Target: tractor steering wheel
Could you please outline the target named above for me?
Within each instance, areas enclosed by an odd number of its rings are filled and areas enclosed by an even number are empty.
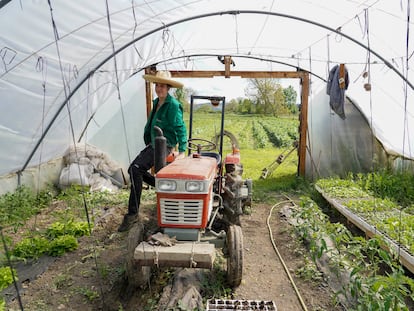
[[[188,140],[188,149],[192,151],[197,151],[197,153],[201,153],[201,151],[210,151],[216,149],[216,144],[213,142],[205,139],[197,138],[192,138]]]

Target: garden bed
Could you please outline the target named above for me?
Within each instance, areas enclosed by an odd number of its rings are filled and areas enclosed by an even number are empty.
[[[378,236],[385,241],[389,247],[387,250],[391,249],[398,254],[400,260],[402,265],[408,269],[412,273],[414,273],[414,256],[397,242],[388,237],[388,236],[380,231],[374,226],[369,223],[363,218],[359,216],[350,210],[345,206],[333,198],[328,195],[317,185],[315,185],[315,188],[329,203],[352,223],[365,233],[369,237]]]

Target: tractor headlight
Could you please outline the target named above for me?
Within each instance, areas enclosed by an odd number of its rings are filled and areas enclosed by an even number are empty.
[[[161,191],[175,191],[177,187],[177,183],[173,180],[159,180],[158,183],[158,190]]]
[[[186,189],[186,191],[191,192],[203,192],[204,190],[204,183],[201,181],[187,181],[185,185]]]

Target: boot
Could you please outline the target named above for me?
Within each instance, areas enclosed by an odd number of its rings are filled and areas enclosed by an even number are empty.
[[[137,214],[125,214],[122,222],[118,229],[118,232],[124,232],[129,230],[136,221],[137,223],[138,218]]]

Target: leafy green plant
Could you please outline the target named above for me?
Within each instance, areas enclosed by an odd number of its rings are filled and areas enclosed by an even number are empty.
[[[11,252],[14,257],[25,259],[38,258],[49,250],[49,245],[50,241],[47,238],[39,236],[35,236],[33,237],[25,238],[16,244]]]
[[[56,289],[61,289],[73,285],[73,281],[71,275],[66,273],[61,273],[57,275],[53,281],[54,285],[55,285]]]
[[[201,294],[204,300],[208,301],[207,300],[211,298],[215,298],[219,297],[224,298],[231,298],[231,287],[228,285],[226,272],[223,269],[223,265],[225,260],[223,256],[219,255],[216,259],[213,265],[213,269],[210,273],[206,274],[202,281],[201,286]]]
[[[11,193],[9,192],[1,196],[0,197],[0,226],[8,226],[12,225],[16,228],[24,224],[26,220],[37,213],[43,208],[49,204],[52,198],[52,193],[48,189],[37,194],[32,191],[27,187],[22,186],[17,188],[15,192]]]
[[[394,270],[393,272],[387,275],[378,275],[364,276],[358,275],[354,281],[355,282],[350,283],[350,291],[353,297],[356,298],[357,306],[353,310],[361,311],[366,310],[373,310],[388,311],[393,310],[397,311],[403,310],[408,311],[409,309],[405,302],[407,298],[413,299],[414,284],[412,279],[404,275],[403,270]]]
[[[331,252],[332,259],[330,263],[334,271],[342,271],[344,267],[350,270],[350,281],[341,292],[355,302],[351,310],[408,310],[406,299],[413,300],[414,280],[404,275],[404,271],[394,254],[385,250],[386,242],[379,237],[366,240],[359,237],[354,238],[350,232],[345,227],[332,224],[326,215],[324,215],[316,203],[308,197],[303,197],[299,207],[296,211],[296,217],[300,220],[295,228],[298,235],[304,240],[310,251],[314,260],[323,252]],[[333,252],[322,242],[323,236],[330,236],[334,242],[337,252]]]
[[[326,194],[333,198],[366,198],[370,195],[365,191],[357,184],[353,180],[347,179],[341,179],[331,177],[333,178],[319,179],[315,184],[320,187]]]
[[[54,256],[60,256],[66,252],[75,250],[78,246],[77,238],[85,235],[89,235],[89,227],[87,222],[82,222],[68,221],[67,223],[57,222],[50,225],[46,230],[44,234],[40,233],[32,237],[25,238],[16,244],[10,253],[15,257],[23,259],[38,258],[44,254],[48,254]]]
[[[78,246],[78,242],[77,240],[74,236],[70,235],[62,235],[51,241],[50,246],[48,250],[48,254],[52,256],[60,256],[64,254],[65,252],[70,251],[76,250]]]
[[[18,280],[16,270],[11,268],[7,266],[2,266],[4,267],[0,267],[0,290],[6,289],[7,288],[14,282],[13,278],[13,274],[16,281]],[[0,310],[5,310],[6,306],[6,303],[3,297],[0,297]]]
[[[77,222],[72,219],[64,223],[58,221],[49,226],[46,231],[46,234],[49,239],[53,239],[60,236],[65,235],[72,235],[75,237],[79,237],[87,235],[90,235],[89,228],[89,226],[87,222]]]
[[[106,191],[98,192],[99,191],[91,192],[85,187],[81,187],[77,185],[73,185],[63,190],[57,195],[56,200],[65,203],[68,207],[64,210],[56,211],[55,217],[63,219],[63,222],[85,220],[86,216],[85,214],[87,209],[90,218],[92,219],[91,212],[94,211],[93,215],[99,215],[99,211],[106,206],[112,206],[121,204],[125,204],[128,200],[129,194],[129,189],[121,189],[114,193]],[[148,195],[147,192],[143,192],[143,196]]]
[[[305,256],[304,258],[304,262],[303,266],[302,266],[295,271],[296,275],[306,280],[313,281],[321,281],[323,278],[323,274],[322,272],[318,270],[317,265],[316,267],[315,262],[310,260]]]
[[[17,276],[16,270],[13,269],[13,273],[12,275],[12,271],[10,267],[4,266],[5,267],[0,267],[0,290],[2,290],[10,286],[13,282],[13,274],[14,274],[17,281],[16,274]]]
[[[354,212],[359,214],[363,214],[375,212],[379,212],[393,210],[398,211],[398,205],[394,202],[388,199],[383,199],[373,198],[365,199],[350,199],[342,204],[347,207]]]
[[[255,143],[255,148],[261,149],[266,147],[267,143],[268,140],[267,135],[260,123],[253,122],[252,131],[252,135],[254,139]]]
[[[380,198],[388,198],[403,206],[409,206],[414,200],[414,175],[410,172],[392,172],[388,170],[382,170],[367,174],[358,174],[357,179],[360,185],[365,189],[370,191]]]
[[[414,242],[412,238],[414,234],[414,215],[408,213],[412,205],[412,201],[410,201],[412,190],[413,175],[406,173],[399,173],[394,175],[387,171],[380,171],[380,172],[365,174],[349,174],[346,179],[332,178],[318,180],[316,184],[322,189],[325,194],[334,199],[340,199],[341,204],[353,212],[361,217],[380,232],[391,238],[397,245],[401,246],[411,252],[414,252]],[[398,204],[404,204],[406,208]]]
[[[80,294],[84,296],[88,301],[92,301],[100,297],[98,291],[93,288],[79,287],[78,287],[76,291]]]

